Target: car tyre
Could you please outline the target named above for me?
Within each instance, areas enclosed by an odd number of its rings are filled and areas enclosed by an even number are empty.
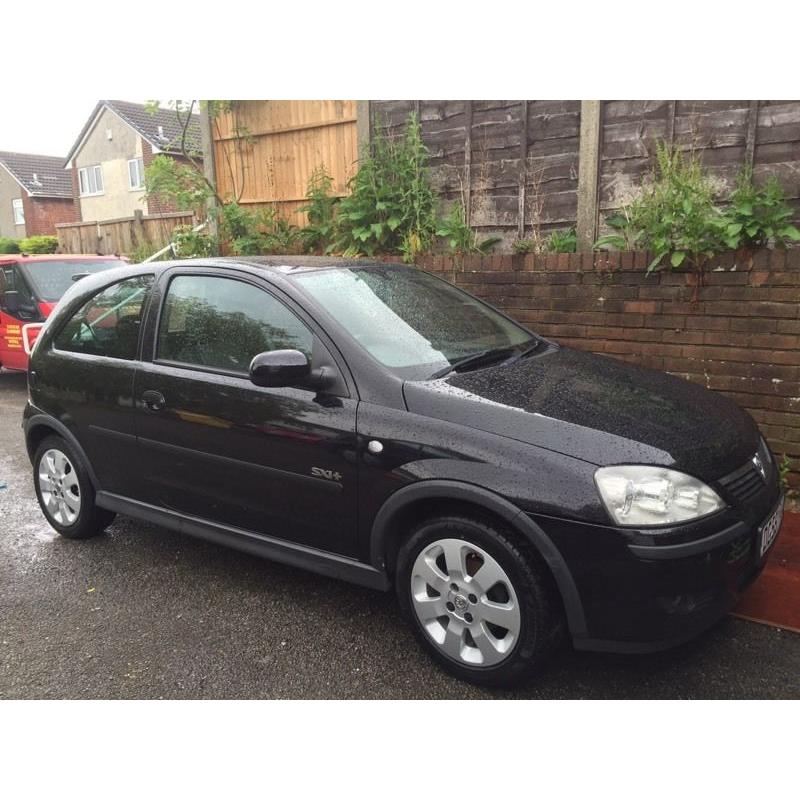
[[[552,578],[535,549],[494,522],[460,515],[447,515],[428,519],[417,526],[399,548],[396,569],[396,591],[401,608],[423,646],[437,662],[459,678],[483,686],[508,687],[527,681],[546,660],[563,639],[565,628],[563,610]]]
[[[60,436],[52,435],[45,438],[36,449],[33,461],[35,490],[39,504],[49,524],[62,536],[72,539],[85,539],[101,534],[115,517],[114,513],[96,506],[94,489],[82,461],[70,444]]]

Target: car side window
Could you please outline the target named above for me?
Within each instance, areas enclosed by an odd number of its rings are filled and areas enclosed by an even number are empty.
[[[267,292],[245,282],[231,278],[211,276],[177,276],[171,280],[163,306],[158,334],[157,359],[190,365],[246,374],[253,357],[261,352],[280,349],[298,349],[311,359],[313,334],[284,304]]]
[[[23,320],[36,319],[39,315],[35,300],[23,278],[20,274],[16,266],[8,266],[0,269],[0,308],[5,309],[5,303],[4,292],[9,291],[18,291],[18,310],[13,315]]]
[[[137,276],[112,285],[95,295],[74,314],[54,339],[56,349],[71,352],[92,354],[127,360],[136,360],[139,335],[144,308],[153,283],[153,276]]]

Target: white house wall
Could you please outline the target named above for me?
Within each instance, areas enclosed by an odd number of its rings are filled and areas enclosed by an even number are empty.
[[[103,109],[80,149],[74,156],[73,162],[78,169],[99,164],[102,166],[104,194],[95,196],[84,196],[80,198],[81,216],[84,221],[99,221],[132,216],[135,210],[147,211],[143,190],[130,190],[129,183],[128,160],[142,157],[142,145],[140,136],[108,109]],[[112,139],[108,140],[109,129]]]

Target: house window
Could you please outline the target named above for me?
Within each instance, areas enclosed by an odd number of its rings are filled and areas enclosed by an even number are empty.
[[[102,194],[104,190],[103,182],[102,169],[100,165],[91,166],[79,169],[79,188],[81,196],[94,195]]]
[[[12,205],[15,225],[24,225],[25,223],[23,204],[22,198],[12,199]]]
[[[131,190],[143,189],[145,185],[144,167],[142,158],[136,158],[128,161],[129,177],[129,185]]]

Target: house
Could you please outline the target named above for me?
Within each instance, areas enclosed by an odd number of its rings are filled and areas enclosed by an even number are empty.
[[[54,235],[56,223],[76,221],[77,211],[74,203],[71,178],[63,171],[63,158],[41,155],[0,152],[0,236],[18,239],[35,235]]]
[[[184,131],[174,109],[157,108],[154,113],[143,104],[112,100],[102,100],[97,104],[62,165],[71,172],[73,189],[81,221],[101,221],[130,217],[138,210],[149,216],[171,212],[176,208],[160,200],[146,199],[144,195],[144,171],[156,155],[161,154],[183,161],[182,139],[185,135],[186,149],[199,161],[202,153],[199,115],[192,115]]]

